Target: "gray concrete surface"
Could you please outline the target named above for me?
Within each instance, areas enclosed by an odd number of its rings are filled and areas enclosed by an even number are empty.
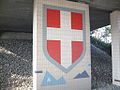
[[[116,10],[114,9],[120,10],[120,0],[69,0],[71,1],[82,2],[90,5],[90,7],[98,8],[101,9],[109,11],[111,11]]]
[[[8,40],[13,39],[19,39],[32,40],[32,33],[24,33],[20,32],[22,33],[14,32],[3,32],[1,33],[0,34],[0,39],[10,39]]]
[[[33,16],[33,0],[0,0],[0,31],[8,31],[25,32],[32,32]],[[93,30],[106,25],[110,24],[110,20],[109,16],[111,12],[112,11],[116,10],[120,10],[120,0],[69,0],[72,1],[77,1],[79,4],[79,2],[86,3],[90,5],[90,18],[91,30]]]

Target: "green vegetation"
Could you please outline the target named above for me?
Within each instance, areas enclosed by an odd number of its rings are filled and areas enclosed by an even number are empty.
[[[111,25],[109,25],[104,27],[91,31],[90,35],[91,33],[91,44],[92,44],[98,48],[104,51],[111,56]]]
[[[108,37],[111,37],[111,26],[105,26],[104,29],[105,27],[104,32],[104,34],[100,37],[104,38],[105,43],[108,43]]]
[[[99,48],[104,51],[111,56],[111,43],[106,43],[102,41],[101,40],[91,36],[91,44],[92,44],[98,48]]]

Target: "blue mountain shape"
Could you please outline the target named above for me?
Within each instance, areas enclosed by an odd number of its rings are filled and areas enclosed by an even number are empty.
[[[89,67],[91,67],[91,64],[88,64]]]
[[[86,71],[82,72],[80,75],[80,73],[74,77],[74,79],[87,78],[89,77],[88,73]]]
[[[45,86],[56,85],[65,84],[66,82],[63,76],[59,79],[57,80],[48,72],[47,71],[42,82],[41,86]]]

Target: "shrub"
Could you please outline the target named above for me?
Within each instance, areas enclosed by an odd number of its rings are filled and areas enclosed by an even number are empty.
[[[91,44],[92,44],[98,48],[99,48],[104,51],[111,56],[111,43],[106,43],[102,41],[101,40],[91,36]]]

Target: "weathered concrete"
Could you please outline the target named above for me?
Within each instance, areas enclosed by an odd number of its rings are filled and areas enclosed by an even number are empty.
[[[32,19],[33,15],[33,0],[0,0],[0,31],[12,31],[21,32],[19,31],[26,32],[32,32],[32,25],[33,23],[32,21],[33,17]]]
[[[10,39],[8,40],[13,39],[20,39],[25,40],[23,39],[28,40],[32,40],[33,38],[32,37],[32,33],[25,33],[11,32],[4,32],[0,33],[0,39]]]
[[[81,2],[86,3],[90,5],[90,7],[102,9],[102,10],[113,11],[117,9],[118,10],[120,10],[120,0],[69,0],[72,1]]]
[[[32,24],[33,17],[32,19],[33,15],[33,0],[0,0],[0,31],[9,31],[26,32],[32,32],[32,25],[33,23]],[[68,0],[71,1],[76,1],[80,2],[87,3],[90,5],[90,17],[91,30],[93,30],[106,25],[110,24],[110,22],[109,15],[111,11],[118,9],[120,9],[120,0]]]

